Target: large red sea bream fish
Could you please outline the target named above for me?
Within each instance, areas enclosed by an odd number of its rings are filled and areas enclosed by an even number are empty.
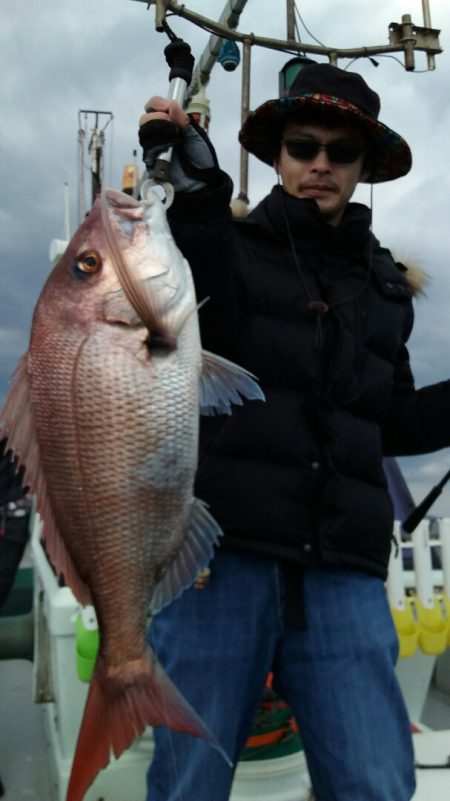
[[[47,281],[35,309],[29,351],[21,359],[0,417],[0,436],[8,437],[8,446],[26,468],[24,480],[35,494],[49,558],[81,604],[94,604],[99,622],[101,645],[83,716],[66,801],[80,801],[100,769],[107,765],[112,752],[117,758],[148,725],[164,725],[216,741],[167,677],[146,642],[147,610],[157,611],[193,583],[199,570],[209,562],[221,532],[203,504],[192,496],[197,459],[199,409],[229,411],[231,401],[263,398],[260,388],[244,370],[201,350],[195,293],[189,266],[178,250],[168,228],[164,207],[155,194],[143,203],[117,191],[107,190],[96,202]]]

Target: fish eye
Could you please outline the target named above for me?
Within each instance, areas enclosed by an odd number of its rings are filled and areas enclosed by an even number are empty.
[[[88,250],[79,255],[75,265],[74,265],[76,269],[83,273],[91,274],[99,272],[102,266],[102,259],[97,250]]]

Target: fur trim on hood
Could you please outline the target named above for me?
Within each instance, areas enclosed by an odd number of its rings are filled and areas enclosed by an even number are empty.
[[[406,279],[414,296],[416,297],[426,295],[426,288],[430,281],[430,276],[419,264],[419,263],[406,258],[398,259],[395,253],[392,253],[393,257],[399,267],[405,274]]]

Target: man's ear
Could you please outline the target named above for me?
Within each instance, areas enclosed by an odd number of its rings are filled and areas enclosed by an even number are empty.
[[[278,157],[274,160],[273,165],[273,167],[277,175],[279,175],[279,157]]]
[[[359,179],[360,182],[364,182],[369,176],[371,174],[371,170],[369,167],[363,166],[363,168],[361,171]]]

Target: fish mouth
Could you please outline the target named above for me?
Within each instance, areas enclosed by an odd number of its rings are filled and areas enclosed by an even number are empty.
[[[139,283],[146,294],[153,291],[152,282],[169,275],[170,266],[166,251],[158,241],[159,235],[163,232],[164,211],[161,211],[161,202],[157,196],[153,195],[145,201],[136,199],[117,190],[105,189],[104,194],[105,206],[103,212],[109,219],[110,225],[106,226],[110,244],[117,238],[119,247],[115,250],[117,257],[119,248],[123,253],[123,259],[115,259],[116,268],[120,261],[122,269],[116,270],[124,279],[128,273],[128,279],[123,286],[125,293],[133,272],[134,282]],[[134,266],[125,270],[126,256],[130,253]]]
[[[130,304],[149,331],[161,329],[161,309],[155,304],[142,279],[146,277],[140,269],[141,264],[145,260],[145,248],[137,267],[130,264],[125,254],[132,242],[130,235],[124,232],[131,227],[133,234],[133,240],[136,226],[142,231],[143,213],[143,205],[134,198],[116,190],[104,189],[99,198],[101,217],[113,265],[121,286]],[[122,229],[125,220],[125,231]]]
[[[137,227],[143,224],[144,220],[144,208],[142,202],[131,196],[116,190],[108,189],[104,191],[104,196],[108,212],[124,234],[131,240]]]
[[[195,293],[189,293],[188,270],[170,234],[163,205],[158,196],[152,192],[144,201],[114,190],[104,189],[100,198],[101,217],[115,272],[129,302],[150,333],[158,336],[159,340],[173,347],[174,340],[188,316],[195,310]]]
[[[154,238],[154,234],[158,233],[159,225],[155,225],[155,207],[159,201],[157,197],[149,201],[138,200],[117,190],[108,189],[103,192],[109,217],[113,221],[116,234],[124,234],[126,238],[126,245],[139,246],[138,240],[142,238],[140,245],[144,247],[151,245]],[[141,275],[141,280],[149,280],[160,276],[167,272],[167,266],[159,262],[157,258],[153,258],[151,273]]]
[[[104,195],[108,205],[112,209],[114,209],[132,212],[137,210],[142,209],[142,202],[132,196],[114,189],[104,189]]]

